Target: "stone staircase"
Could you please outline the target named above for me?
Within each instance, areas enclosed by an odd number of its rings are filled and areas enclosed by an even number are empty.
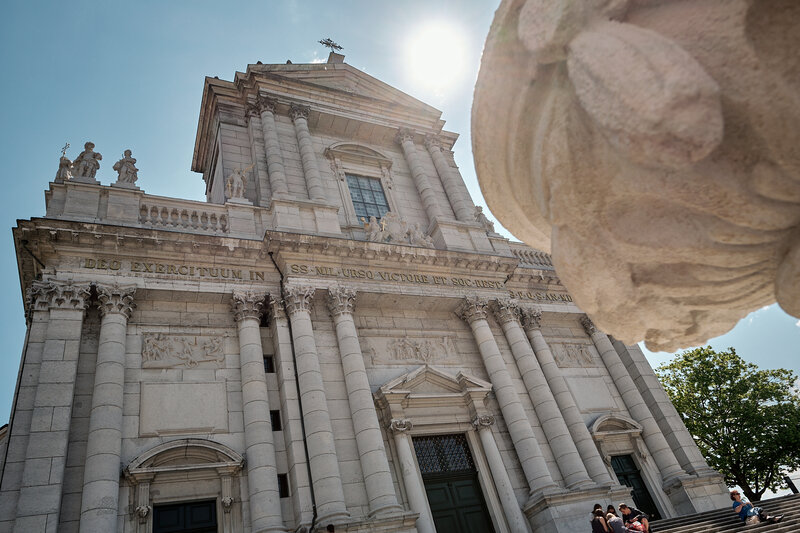
[[[757,502],[755,505],[762,508],[767,515],[785,515],[781,523],[773,524],[764,523],[748,526],[744,525],[730,507],[722,509],[674,518],[660,520],[651,522],[651,532],[656,533],[710,533],[746,531],[756,533],[795,533],[800,532],[800,495],[791,495]]]

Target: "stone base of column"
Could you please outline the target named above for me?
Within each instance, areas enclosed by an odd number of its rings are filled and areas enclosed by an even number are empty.
[[[276,231],[284,231],[308,233],[313,233],[317,235],[341,236],[340,224],[338,218],[338,207],[307,200],[286,199],[273,197],[269,207],[272,227]]]
[[[630,488],[618,485],[611,487],[598,487],[577,491],[563,491],[556,493],[539,493],[533,496],[523,507],[523,511],[533,531],[544,531],[560,533],[569,533],[588,530],[592,507],[596,503],[601,503],[604,509],[610,503],[616,506],[618,502],[630,500]]]
[[[337,533],[342,532],[361,532],[368,531],[371,533],[416,533],[417,529],[415,524],[419,514],[402,510],[396,514],[388,516],[371,517],[364,520],[344,522],[326,521],[320,518],[315,526],[314,533],[324,533],[326,528],[329,523],[334,523]]]
[[[484,228],[477,223],[468,223],[451,220],[436,219],[429,225],[427,233],[431,236],[437,248],[442,249],[475,252],[497,253]]]
[[[673,478],[664,483],[664,490],[679,515],[696,513],[728,507],[730,502],[729,491],[722,476],[713,470],[711,474],[698,476],[689,475]]]

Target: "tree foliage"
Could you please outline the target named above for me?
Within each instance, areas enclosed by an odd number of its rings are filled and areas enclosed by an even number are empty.
[[[759,500],[766,490],[776,490],[783,482],[783,476],[800,466],[800,399],[793,387],[796,377],[791,370],[759,370],[756,365],[745,362],[731,347],[728,351],[716,352],[710,346],[680,353],[672,362],[661,365],[657,370],[657,374],[689,431],[710,465],[723,474],[728,486],[739,485],[747,497],[754,501]]]

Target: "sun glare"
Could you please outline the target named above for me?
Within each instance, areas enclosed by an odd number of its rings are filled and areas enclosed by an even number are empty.
[[[462,31],[451,24],[444,22],[437,22],[424,25],[411,35],[406,48],[407,52],[407,69],[413,82],[426,90],[430,90],[441,95],[457,83],[461,81],[465,72],[466,60],[466,41]]]

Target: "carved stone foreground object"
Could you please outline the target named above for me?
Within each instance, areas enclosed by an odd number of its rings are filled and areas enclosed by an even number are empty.
[[[498,10],[485,47],[473,105],[472,134],[477,173],[484,196],[496,217],[516,236],[535,248],[551,252],[557,271],[576,302],[603,329],[628,344],[644,339],[650,349],[668,351],[701,343],[732,328],[746,313],[776,301],[790,314],[800,317],[800,80],[796,56],[800,43],[800,3],[788,1],[711,0],[703,2],[610,0],[602,2],[579,0],[504,0]]]

